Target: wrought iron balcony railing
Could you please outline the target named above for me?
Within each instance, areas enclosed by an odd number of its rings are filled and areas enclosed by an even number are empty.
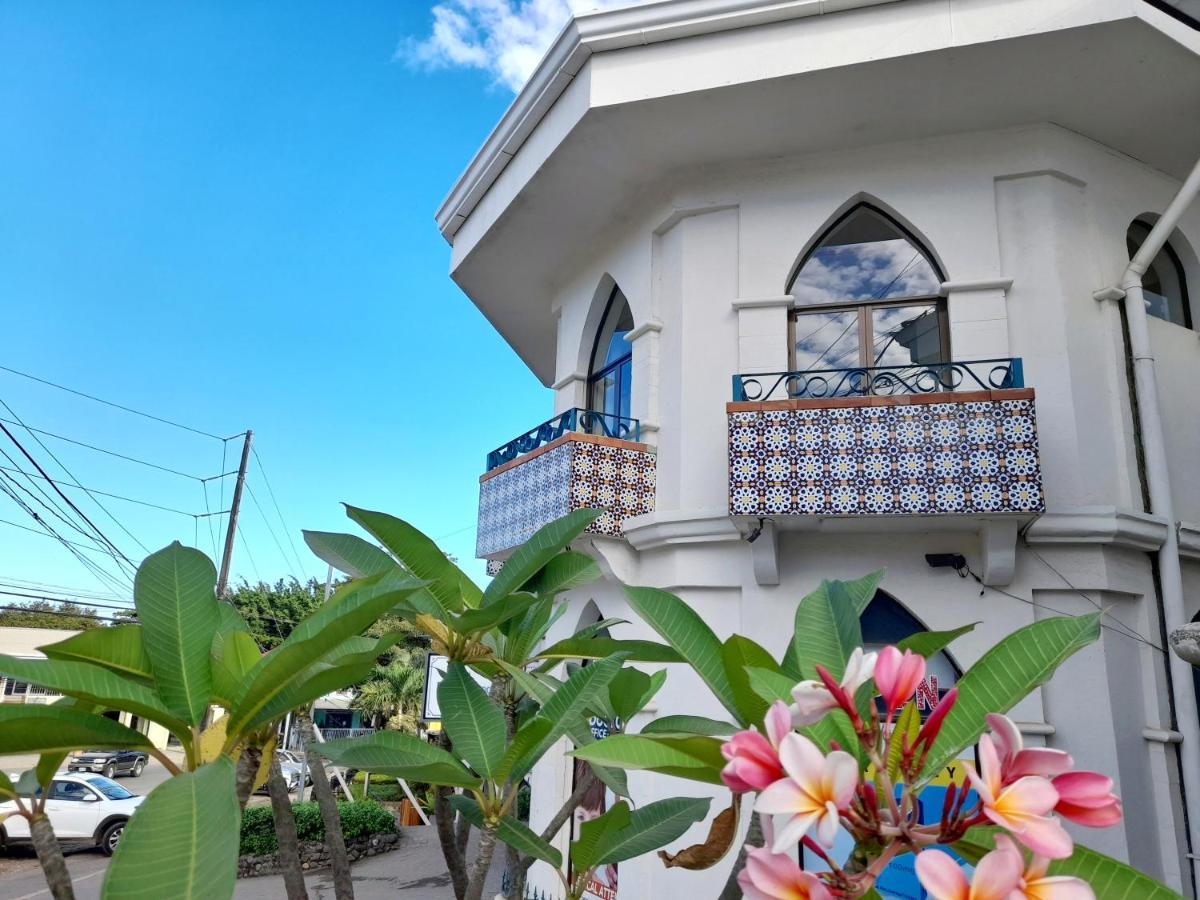
[[[555,440],[569,432],[579,432],[636,442],[640,441],[640,422],[636,419],[577,408],[573,408],[555,416],[489,453],[486,467],[489,471]]]
[[[1022,359],[1018,358],[994,359],[902,366],[816,370],[758,374],[733,375],[733,398],[734,402],[918,394],[926,394],[961,391],[1024,388]]]

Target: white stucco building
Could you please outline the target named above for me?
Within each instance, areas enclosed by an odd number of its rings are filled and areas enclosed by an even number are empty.
[[[497,562],[536,527],[574,506],[609,506],[586,548],[614,580],[662,587],[684,596],[723,638],[736,630],[781,654],[797,600],[823,578],[850,578],[888,568],[867,640],[895,639],[915,627],[947,629],[978,620],[945,662],[964,670],[1001,636],[1044,616],[1109,609],[1104,635],[1013,711],[1028,740],[1071,751],[1079,766],[1111,773],[1126,804],[1123,824],[1076,836],[1194,896],[1185,806],[1200,820],[1199,772],[1184,770],[1200,739],[1189,671],[1168,663],[1163,633],[1200,612],[1200,337],[1200,205],[1187,208],[1145,277],[1150,353],[1132,351],[1121,294],[1109,291],[1200,155],[1200,35],[1189,0],[669,0],[577,18],[565,31],[450,193],[436,218],[452,248],[451,275],[555,396],[554,420],[490,454],[481,484],[479,554]],[[716,897],[728,871],[670,872],[651,856],[620,866],[620,898]],[[600,615],[632,619],[616,635],[645,637],[614,581],[576,591],[563,630]],[[721,714],[702,686],[679,670],[656,700],[658,711]],[[1161,435],[1145,434],[1131,376],[1133,356],[1155,359]],[[535,773],[533,825],[546,818],[572,787],[569,766],[545,765]],[[704,793],[700,786],[637,773],[630,780],[638,799]],[[961,554],[979,581],[927,563],[926,554]]]

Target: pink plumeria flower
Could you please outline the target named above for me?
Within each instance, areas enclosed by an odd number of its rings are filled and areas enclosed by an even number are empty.
[[[722,755],[729,761],[720,774],[726,785],[736,793],[760,791],[786,776],[779,760],[778,748],[785,735],[791,732],[791,718],[787,705],[782,701],[776,701],[768,710],[765,720],[766,737],[754,729],[739,732],[721,746]]]
[[[889,714],[898,709],[911,698],[924,677],[926,665],[924,658],[908,649],[903,654],[895,647],[890,645],[879,651],[874,673],[875,684],[883,698]]]
[[[754,810],[770,815],[789,815],[787,823],[777,831],[772,848],[776,854],[794,847],[814,826],[817,840],[826,847],[832,847],[840,821],[840,812],[848,807],[855,793],[859,775],[857,761],[845,751],[834,751],[824,756],[815,743],[800,734],[791,731],[781,742],[779,756],[787,777],[769,786],[758,797]]]
[[[1050,861],[1035,854],[1027,865],[1024,856],[1016,845],[1005,835],[997,835],[996,840],[997,851],[1012,854],[1017,861],[1022,873],[1019,884],[1010,896],[1008,900],[1095,900],[1095,893],[1085,881],[1074,877],[1060,876],[1047,877],[1046,873]]]
[[[1012,833],[1019,841],[1039,855],[1052,859],[1066,858],[1072,854],[1073,842],[1058,820],[1048,816],[1060,799],[1058,793],[1047,778],[1036,776],[1024,776],[1009,785],[1004,785],[1000,758],[991,737],[985,734],[980,737],[979,752],[981,765],[978,773],[970,763],[966,764],[968,778],[982,801],[984,814],[993,822]]]
[[[799,727],[811,725],[823,718],[828,712],[839,707],[839,702],[821,680],[804,680],[792,689],[793,704],[790,708],[793,724]],[[852,699],[859,688],[873,677],[878,654],[874,652],[867,653],[859,646],[850,654],[840,685],[843,691]]]
[[[958,863],[948,853],[930,849],[918,853],[915,866],[918,879],[933,900],[1007,900],[1019,887],[1022,869],[1021,858],[1003,850],[990,851],[980,861],[970,882]]]
[[[832,895],[823,882],[811,873],[802,870],[792,856],[787,854],[776,854],[765,848],[751,848],[748,853],[745,866],[737,879],[745,900],[832,900]]]
[[[1076,771],[1063,774],[1053,779],[1052,783],[1060,798],[1054,811],[1065,818],[1080,825],[1097,828],[1113,826],[1123,818],[1120,799],[1112,792],[1113,782],[1111,778],[1095,772]]]
[[[1069,771],[1073,763],[1072,757],[1064,751],[1048,748],[1024,748],[1022,735],[1013,721],[1004,715],[994,713],[987,716],[986,720],[992,732],[992,738],[1000,761],[1003,784],[1009,784],[1024,776],[1031,775],[1053,778]]]

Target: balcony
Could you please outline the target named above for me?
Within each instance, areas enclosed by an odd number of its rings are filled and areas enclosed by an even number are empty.
[[[625,519],[654,511],[656,460],[653,450],[640,442],[639,421],[586,410],[570,409],[554,417],[487,454],[487,471],[481,476],[477,544],[477,557],[488,559],[490,569],[544,525],[578,508],[603,508],[607,511],[587,528],[590,533],[620,536]]]
[[[733,402],[727,404],[729,444],[729,510],[734,515],[770,517],[953,516],[1035,515],[1044,509],[1033,390],[1024,387],[1021,359],[997,359],[932,365],[734,375]]]

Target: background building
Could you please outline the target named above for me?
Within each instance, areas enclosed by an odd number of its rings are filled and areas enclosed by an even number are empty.
[[[1144,279],[1175,515],[1149,513],[1123,306],[1106,295],[1200,153],[1200,35],[1182,3],[1052,0],[675,0],[576,18],[559,39],[437,212],[451,251],[451,275],[555,395],[555,417],[489,454],[481,482],[479,554],[495,564],[541,524],[577,506],[610,509],[583,542],[612,580],[574,592],[561,631],[610,615],[634,620],[615,581],[664,587],[685,597],[722,637],[738,630],[778,653],[789,637],[795,603],[822,578],[853,578],[886,566],[869,641],[978,622],[942,663],[938,692],[1000,637],[1041,617],[1108,609],[1104,634],[1012,712],[1029,742],[1068,750],[1082,767],[1113,774],[1127,814],[1119,828],[1075,836],[1191,894],[1188,832],[1179,749],[1200,736],[1175,724],[1196,719],[1191,684],[1171,683],[1163,633],[1172,613],[1155,582],[1160,549],[1178,544],[1187,618],[1200,611],[1200,418],[1197,414],[1200,209],[1189,209]],[[727,872],[668,872],[655,857],[621,865],[637,896],[716,896]],[[549,817],[572,787],[570,762],[554,757],[534,773],[533,826]],[[699,682],[675,671],[657,700],[657,710],[719,716]],[[629,781],[638,799],[704,792],[696,785],[635,773]],[[930,567],[926,554],[961,554],[967,568]],[[617,636],[647,636],[636,623]]]

